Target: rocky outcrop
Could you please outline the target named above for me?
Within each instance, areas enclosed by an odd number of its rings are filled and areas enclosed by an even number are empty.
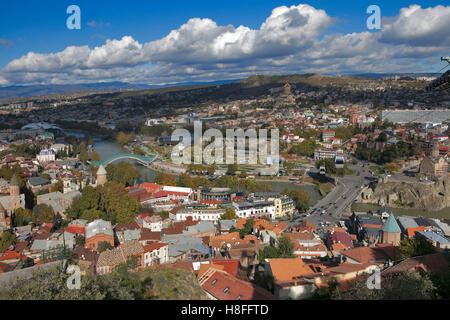
[[[436,182],[415,182],[413,183],[388,181],[384,183],[378,183],[375,188],[371,191],[367,189],[363,191],[361,196],[359,197],[358,202],[367,203],[372,203],[384,206],[403,208],[411,208],[432,211],[437,211],[450,206],[450,178],[448,177]]]

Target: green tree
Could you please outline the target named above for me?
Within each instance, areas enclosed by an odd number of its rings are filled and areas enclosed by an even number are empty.
[[[116,137],[116,140],[119,144],[123,145],[127,144],[135,138],[135,136],[131,134],[127,134],[123,132],[119,132]]]
[[[262,265],[265,261],[265,259],[270,259],[279,258],[279,252],[277,248],[272,246],[265,246],[263,250],[259,250],[259,261]]]
[[[247,219],[246,224],[245,222],[244,228],[240,229],[239,232],[240,237],[243,238],[247,235],[252,234],[253,232],[255,222],[254,219]]]
[[[174,177],[174,176],[161,172],[158,172],[158,173],[155,178],[155,183],[163,185],[172,186],[176,186],[177,183],[175,178]]]
[[[294,245],[291,240],[287,237],[279,237],[277,240],[277,247],[278,253],[280,258],[291,258],[295,257],[294,254]]]
[[[236,189],[238,184],[238,178],[234,176],[225,175],[220,177],[214,181],[214,186],[216,187],[220,187],[227,188]]]
[[[188,174],[184,173],[180,175],[177,184],[177,186],[189,188],[195,188],[194,183],[192,179]]]
[[[133,185],[134,181],[135,181],[141,178],[141,172],[135,168],[131,163],[122,161],[117,164],[112,163],[108,164],[106,168],[108,181],[114,181],[123,184],[127,186]]]
[[[81,161],[86,164],[89,159],[89,155],[86,149],[82,149],[80,152],[79,157],[80,161]]]
[[[91,156],[91,160],[97,162],[101,160],[101,158],[99,154],[95,151],[92,151]]]
[[[353,300],[427,300],[436,298],[436,289],[428,274],[421,275],[419,272],[405,272],[398,274],[390,274],[381,277],[381,290],[371,290],[367,288],[367,275],[359,277],[347,285],[348,289],[344,292],[338,292],[332,295],[332,299]]]
[[[12,222],[13,227],[18,227],[27,225],[31,222],[32,218],[32,212],[28,209],[21,208],[17,208],[14,213],[13,218],[13,224]]]
[[[51,192],[56,192],[58,191],[62,193],[64,188],[63,183],[62,181],[59,181],[57,182],[53,185],[51,187]]]
[[[415,238],[410,238],[402,240],[399,245],[400,253],[400,257],[403,259],[430,254],[435,252],[435,248],[432,243],[429,242],[425,239],[421,237],[413,237]]]
[[[39,204],[33,208],[33,215],[32,220],[34,224],[39,225],[43,224],[44,223],[54,223],[56,219],[56,216],[54,212],[53,208],[45,204]]]
[[[293,199],[296,204],[297,208],[304,212],[309,210],[310,195],[308,191],[304,190],[293,190],[289,192],[289,196]]]
[[[97,219],[102,219],[116,223],[131,223],[136,215],[140,213],[140,204],[129,196],[127,191],[122,184],[115,182],[109,182],[102,186],[96,187],[88,186],[83,189],[81,197],[72,204],[73,205],[66,210],[66,215],[68,219],[77,219],[81,218],[90,221]]]
[[[138,258],[134,256],[131,256],[127,258],[126,265],[128,270],[132,270],[137,268],[138,266]]]
[[[0,251],[4,250],[6,248],[10,245],[16,242],[16,238],[15,235],[8,231],[4,231],[0,236]]]
[[[136,147],[133,148],[133,153],[139,155],[145,156],[146,155],[145,151],[140,148],[136,146]]]
[[[232,208],[226,208],[226,209],[225,213],[221,215],[220,219],[225,220],[231,220],[238,219],[238,215],[237,217],[235,210]]]

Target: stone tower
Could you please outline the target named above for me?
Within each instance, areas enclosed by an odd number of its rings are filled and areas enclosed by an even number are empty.
[[[385,223],[382,228],[382,243],[391,244],[395,246],[398,246],[400,242],[400,238],[401,232],[400,227],[399,227],[393,214],[391,214]]]
[[[96,174],[97,182],[97,186],[99,186],[104,185],[107,181],[107,173],[103,165],[100,165],[100,166]]]
[[[72,190],[71,187],[71,180],[69,179],[64,179],[63,182],[63,192],[64,194],[70,192]]]
[[[16,174],[14,174],[10,182],[10,186],[9,188],[10,192],[10,196],[19,196],[20,194],[20,187],[19,182],[17,178]]]

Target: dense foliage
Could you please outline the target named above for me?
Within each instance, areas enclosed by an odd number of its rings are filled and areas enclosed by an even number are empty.
[[[118,223],[131,223],[140,210],[140,204],[129,196],[124,186],[116,182],[109,182],[102,186],[96,187],[88,186],[83,189],[81,197],[70,207],[66,210],[66,215],[68,219],[85,219],[89,221],[100,219],[111,221],[113,224]]]
[[[387,145],[383,151],[379,151],[374,148],[369,148],[365,146],[358,146],[355,152],[355,156],[359,159],[363,160],[367,160],[379,164],[384,164],[393,162],[398,159],[406,158],[414,156],[420,154],[416,145],[407,143],[403,141],[400,141],[395,144]]]
[[[141,172],[135,168],[131,163],[123,161],[116,164],[112,163],[108,164],[105,168],[107,172],[107,181],[114,181],[123,184],[127,186],[131,186],[137,180],[141,178]]]
[[[110,274],[101,276],[82,276],[80,289],[69,290],[66,284],[70,275],[61,272],[56,268],[36,272],[31,279],[19,280],[0,289],[0,299],[7,300],[154,300],[172,299],[177,300],[191,300],[206,299],[206,296],[196,281],[194,275],[188,271],[165,268],[150,270],[141,270],[137,272],[129,272],[133,267],[133,260],[119,266]]]
[[[14,243],[15,243],[16,239],[15,235],[7,231],[0,234],[0,251],[4,250],[6,248],[10,245]]]
[[[220,219],[227,220],[231,220],[238,219],[238,215],[237,217],[235,210],[232,208],[226,208],[226,212],[225,213],[221,215]]]
[[[422,238],[414,237],[415,238],[410,238],[402,240],[399,245],[400,253],[401,258],[403,259],[430,254],[435,252],[435,248],[433,244]]]
[[[272,246],[268,246],[264,247],[264,249],[259,251],[259,259],[260,263],[264,263],[265,259],[284,258],[294,258],[294,246],[291,240],[287,237],[279,237],[277,240],[276,247]]]

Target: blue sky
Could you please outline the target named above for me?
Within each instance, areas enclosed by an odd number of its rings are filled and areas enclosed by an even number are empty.
[[[450,30],[450,7],[441,1],[289,1],[233,1],[138,1],[134,0],[122,1],[61,1],[15,1],[3,0],[0,15],[0,85],[40,83],[51,81],[55,83],[121,80],[134,81],[129,75],[133,71],[139,74],[135,82],[159,83],[191,79],[212,80],[245,76],[254,73],[296,73],[325,70],[325,60],[336,63],[335,73],[348,73],[365,71],[361,64],[370,61],[368,56],[378,50],[383,51],[367,72],[413,71],[418,72],[434,72],[444,65],[439,63],[439,56],[445,54],[450,55],[450,39],[442,30]],[[66,62],[39,70],[39,65],[31,65],[32,58],[19,60],[30,52],[49,55],[61,52],[70,46],[80,47],[88,46],[90,50],[105,45],[107,39],[120,41],[125,36],[131,36],[127,43],[137,47],[131,51],[141,56],[130,64],[125,53],[117,59],[100,64],[79,62],[68,72]],[[224,33],[231,33],[237,47],[242,47],[244,43],[251,43],[249,49],[230,48],[230,55],[204,50],[195,31],[207,32],[215,28],[211,25],[192,22],[192,28],[179,36],[186,38],[166,52],[158,47],[165,44],[149,43],[163,39],[173,30],[177,30],[192,18],[211,19],[219,28],[209,40],[219,42]],[[259,41],[271,32],[259,32],[262,24],[271,16],[273,9],[284,6],[290,8],[284,12],[289,22],[274,19],[271,29],[280,31],[280,39],[285,38],[288,43],[282,43],[278,46],[275,38]],[[413,19],[426,24],[423,29],[430,29],[420,35],[412,30],[410,36],[401,23],[390,20],[401,20],[399,16],[401,8],[409,8],[413,3],[422,7],[410,19],[413,27]],[[382,18],[391,17],[381,31],[368,31],[366,25],[366,8],[373,4],[380,6]],[[81,30],[68,30],[66,26],[66,7],[76,3],[81,9]],[[310,19],[305,23],[311,26],[299,26],[306,22],[301,18],[306,9],[298,7],[301,2],[313,8],[313,16],[318,20]],[[355,49],[354,57],[344,43],[351,43],[351,47],[364,43],[364,48]],[[194,52],[187,53],[187,60],[183,61],[183,49],[178,46],[191,47]],[[52,56],[42,56],[38,62],[44,66]],[[234,30],[219,31],[220,27],[232,25]],[[104,76],[91,77],[98,69]],[[434,42],[423,40],[430,37],[430,33],[435,36]],[[241,32],[237,28],[241,25],[249,29]],[[6,67],[16,59],[14,67]],[[334,51],[332,56],[322,54]],[[148,50],[139,47],[149,45]],[[321,9],[326,15],[318,14]],[[175,75],[168,78],[167,73]]]

